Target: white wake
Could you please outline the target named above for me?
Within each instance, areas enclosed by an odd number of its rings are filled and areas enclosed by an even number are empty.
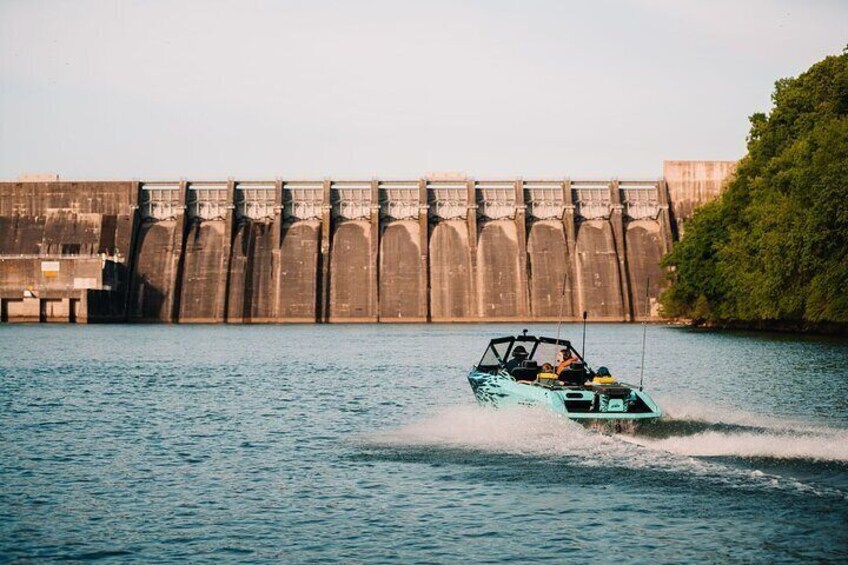
[[[763,420],[752,414],[725,413],[712,420],[715,424],[738,426],[741,431],[709,431],[660,438],[626,434],[604,435],[544,409],[524,408],[496,409],[469,405],[444,408],[432,416],[394,429],[377,432],[363,438],[363,444],[372,447],[389,447],[395,449],[443,448],[541,457],[568,458],[568,463],[576,466],[653,470],[661,472],[684,473],[735,488],[746,488],[755,484],[769,488],[790,488],[848,498],[848,493],[804,484],[790,477],[781,477],[758,470],[759,463],[737,465],[710,459],[715,456],[788,460],[807,460],[846,463],[848,459],[848,430],[817,426],[798,427],[776,420]],[[714,416],[690,407],[687,418]]]

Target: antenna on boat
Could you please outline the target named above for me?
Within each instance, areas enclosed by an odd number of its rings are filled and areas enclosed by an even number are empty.
[[[555,351],[559,351],[559,343],[560,333],[562,322],[567,280],[568,274],[566,270],[563,277],[562,293],[560,298],[559,317],[556,336],[557,346]],[[555,367],[557,366],[555,357],[553,365]]]
[[[643,334],[641,358],[640,371],[640,379],[639,390],[643,391],[643,382],[645,358],[646,343],[647,321],[650,311],[650,303],[649,299],[650,287],[650,278],[648,278],[646,282],[646,304],[645,317],[643,320]]]
[[[588,312],[584,310],[582,315],[583,321],[582,349],[581,353],[581,357],[585,358],[585,352],[586,330],[586,323],[588,315]]]

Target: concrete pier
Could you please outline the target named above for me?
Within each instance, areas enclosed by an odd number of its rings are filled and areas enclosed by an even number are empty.
[[[428,322],[541,321],[577,320],[584,309],[593,321],[631,321],[658,318],[657,299],[666,282],[660,259],[672,248],[675,234],[699,203],[714,197],[733,168],[725,162],[666,162],[669,179],[604,181],[571,179],[476,180],[454,175],[402,180],[229,180],[0,182],[0,314],[4,322],[86,322],[109,321],[200,323]]]
[[[183,241],[178,320],[184,322],[196,322],[215,323],[224,321],[227,292],[228,262],[233,218],[233,182],[203,183],[188,183],[187,192],[186,236]]]

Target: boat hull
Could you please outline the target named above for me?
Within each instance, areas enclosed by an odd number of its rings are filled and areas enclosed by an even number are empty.
[[[532,384],[520,384],[503,371],[495,374],[473,370],[468,373],[468,380],[479,404],[497,407],[526,406],[543,407],[576,421],[603,427],[608,425],[615,429],[619,429],[621,423],[643,423],[655,421],[662,416],[662,411],[648,394],[633,387],[622,385],[614,387],[583,387],[549,388]]]

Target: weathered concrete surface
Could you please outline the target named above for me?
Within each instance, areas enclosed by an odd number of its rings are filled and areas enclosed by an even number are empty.
[[[225,250],[226,227],[225,221],[192,222],[185,239],[181,291],[179,321],[185,323],[215,323],[224,321],[227,289],[228,256]]]
[[[70,313],[71,305],[69,299],[42,299],[40,305],[40,321],[48,323],[67,323],[70,318]]]
[[[41,251],[47,254],[89,255],[99,253],[101,215],[89,213],[76,213],[64,211],[51,211],[47,213],[44,229]]]
[[[37,298],[18,298],[16,299],[3,299],[2,308],[2,321],[12,323],[35,323],[41,321],[40,312],[40,308],[41,300]]]
[[[521,259],[515,225],[511,220],[485,222],[481,227],[478,241],[477,264],[478,272],[477,283],[479,316],[492,321],[527,317],[528,313],[520,271],[523,267]]]
[[[558,320],[560,315],[569,319],[574,317],[572,306],[572,285],[568,277],[570,259],[562,222],[553,220],[544,220],[533,223],[529,230],[528,245],[528,257],[531,310],[532,318],[541,320],[545,319]],[[565,285],[565,294],[563,298],[563,285]]]
[[[641,320],[654,318],[658,316],[658,306],[657,299],[661,291],[666,286],[665,271],[660,265],[663,247],[661,227],[656,221],[644,220],[636,220],[628,223],[626,230],[627,259],[634,319]]]
[[[40,242],[35,242],[18,232],[9,239],[11,244],[3,253],[31,253],[44,258],[74,259],[79,261],[96,260],[88,265],[96,265],[95,269],[87,268],[88,275],[76,277],[90,281],[96,278],[97,286],[81,281],[74,287],[68,285],[67,290],[83,291],[87,289],[103,290],[92,295],[88,305],[91,316],[104,321],[121,321],[125,317],[124,306],[129,279],[128,270],[131,217],[127,214],[117,215],[111,214],[79,213],[63,210],[48,210],[45,216],[38,218],[17,218],[17,225],[41,226]],[[31,280],[29,284],[39,287],[39,282]],[[30,230],[29,236],[36,235],[36,230]],[[63,261],[63,266],[68,267],[68,261]],[[78,291],[74,297],[82,298]]]
[[[13,216],[0,218],[0,253],[5,254],[83,255],[91,255],[101,252],[101,224],[103,216],[92,213],[78,213],[67,210],[44,210],[41,215]]]
[[[377,321],[376,305],[372,299],[376,276],[372,269],[371,249],[372,241],[370,221],[350,220],[338,224],[332,236],[330,290],[330,322],[372,322]]]
[[[317,315],[317,284],[319,275],[318,266],[321,238],[321,221],[299,221],[284,227],[281,241],[280,258],[279,308],[278,313],[280,321],[297,322],[315,322]]]
[[[49,298],[79,297],[80,291],[102,287],[103,266],[104,260],[99,257],[28,256],[28,257],[12,256],[10,257],[0,257],[0,270],[3,274],[0,278],[0,296],[13,296],[22,297],[22,290],[28,290],[40,297]]]
[[[435,225],[432,230],[430,242],[430,255],[431,320],[435,322],[444,321],[467,321],[476,317],[476,310],[472,292],[472,265],[466,226],[466,222],[461,220],[445,220]]]
[[[128,278],[127,266],[129,261],[135,198],[134,183],[128,182],[0,182],[0,299],[12,300],[4,315],[14,322],[18,312],[26,319],[86,321],[89,313],[104,320],[120,320],[124,318],[124,307]],[[38,307],[39,314],[33,317],[23,301],[23,292],[28,289],[35,291],[37,297],[29,300],[49,301]],[[83,315],[76,315],[80,303],[87,309]],[[57,268],[41,269],[43,260],[47,266],[55,264]]]
[[[43,241],[43,236],[46,216],[29,216],[13,215],[15,216],[0,217],[0,253],[12,255],[22,254],[27,255],[36,255],[40,254]]]
[[[625,319],[625,314],[619,275],[619,265],[612,228],[609,222],[604,220],[588,220],[580,223],[578,227],[576,245],[576,262],[578,301],[581,310],[587,311],[591,319],[597,321],[617,321]]]
[[[0,320],[8,322],[86,322],[87,312],[80,313],[78,305],[82,302],[87,303],[89,289],[102,289],[103,261],[100,257],[15,257],[0,257]],[[95,295],[108,294],[104,291],[94,291]]]
[[[245,221],[237,229],[231,253],[228,289],[228,309],[227,320],[231,322],[254,323],[263,323],[276,321],[275,305],[276,299],[276,286],[274,276],[275,235],[273,223]]]
[[[65,253],[77,255],[103,253],[127,257],[131,237],[133,209],[136,199],[133,183],[124,181],[100,182],[63,182],[27,183],[0,182],[0,254],[62,254],[64,245]]]
[[[23,216],[36,216],[44,214],[50,210],[64,210],[80,213],[94,213],[106,215],[121,215],[130,213],[131,208],[135,201],[132,191],[133,183],[129,181],[57,181],[53,182],[0,182],[0,216],[7,217],[18,215]]]
[[[695,209],[704,204],[715,199],[721,193],[724,183],[735,173],[737,161],[677,161],[664,161],[664,177],[668,187],[672,215],[676,221],[677,227],[681,235],[686,222],[691,219]]]
[[[179,256],[182,238],[180,233],[182,220],[167,220],[158,222],[147,222],[140,226],[136,248],[135,269],[133,274],[128,303],[128,316],[131,321],[166,322],[175,321],[174,300],[176,290]]]
[[[379,306],[380,310],[380,321],[422,322],[426,321],[426,316],[421,316],[422,309],[420,304],[421,290],[420,231],[418,222],[409,220],[391,222],[384,230],[380,242]]]

